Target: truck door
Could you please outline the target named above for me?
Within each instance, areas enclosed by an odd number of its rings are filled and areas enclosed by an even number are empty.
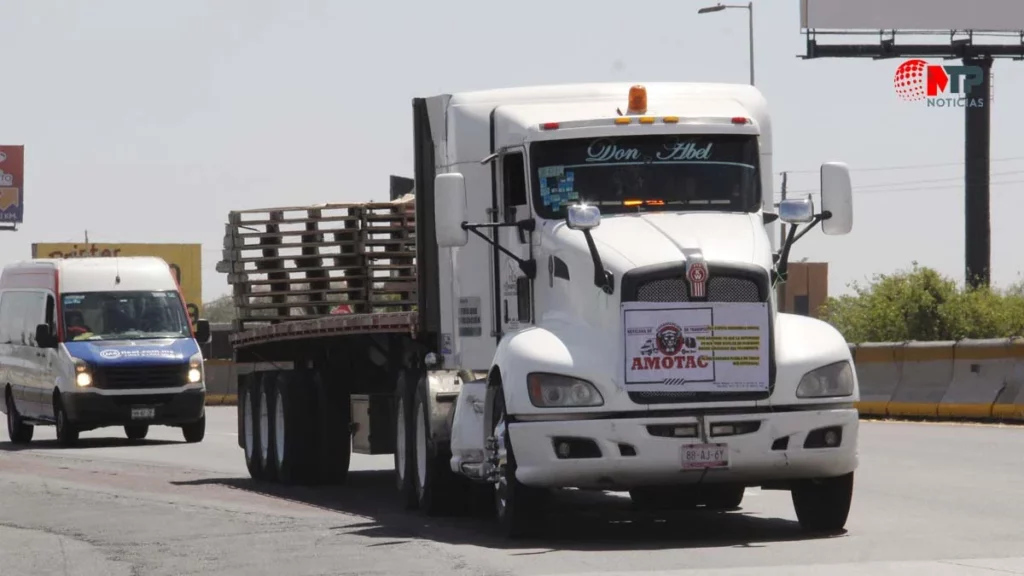
[[[497,269],[495,275],[499,282],[498,294],[500,298],[498,304],[500,319],[499,325],[503,334],[520,329],[533,323],[533,282],[524,274],[516,260],[499,249],[496,261]],[[527,189],[528,176],[526,168],[525,153],[523,147],[510,147],[503,150],[498,159],[498,216],[500,222],[511,223],[532,218]],[[532,250],[531,232],[513,226],[498,228],[498,240],[502,247],[525,260],[530,259]]]

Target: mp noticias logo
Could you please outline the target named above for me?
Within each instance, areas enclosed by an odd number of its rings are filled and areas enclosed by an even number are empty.
[[[981,85],[983,78],[982,68],[975,66],[932,65],[921,59],[912,59],[904,62],[897,68],[893,82],[898,97],[905,101],[925,101],[928,107],[947,108],[977,108],[986,106],[984,98],[968,98],[966,94],[970,87]]]

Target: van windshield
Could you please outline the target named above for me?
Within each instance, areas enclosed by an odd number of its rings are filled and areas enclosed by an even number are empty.
[[[762,204],[757,136],[747,135],[670,135],[606,137],[535,142],[530,147],[531,176],[535,210],[540,217],[548,219],[565,218],[565,205],[581,202],[597,205],[602,214],[615,214],[657,211],[686,211],[701,210],[743,212],[756,212]]]
[[[191,334],[185,310],[177,291],[127,291],[123,292],[93,292],[64,294],[61,300],[65,335],[68,341],[80,340],[146,339],[163,338],[191,338]]]

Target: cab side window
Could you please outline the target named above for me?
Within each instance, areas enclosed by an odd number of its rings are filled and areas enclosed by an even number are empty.
[[[513,222],[517,220],[517,216],[515,207],[527,205],[526,178],[523,154],[519,152],[505,154],[503,158],[503,198],[506,222]]]
[[[21,319],[15,307],[15,301],[16,297],[14,292],[4,292],[0,298],[0,343],[5,344],[14,343],[14,332],[20,332]],[[17,326],[17,331],[13,328]]]
[[[45,312],[46,294],[43,292],[21,292],[23,298],[22,335],[21,339],[24,344],[33,346],[37,344],[35,338],[36,326],[46,321]]]

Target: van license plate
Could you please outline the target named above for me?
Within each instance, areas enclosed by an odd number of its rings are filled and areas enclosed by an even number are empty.
[[[131,413],[131,418],[134,420],[147,419],[151,419],[155,417],[155,408],[147,407],[145,408],[132,408]]]
[[[728,446],[725,444],[697,444],[683,446],[682,451],[682,465],[684,469],[725,468],[729,467],[729,457]]]

